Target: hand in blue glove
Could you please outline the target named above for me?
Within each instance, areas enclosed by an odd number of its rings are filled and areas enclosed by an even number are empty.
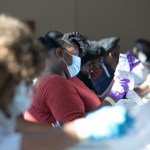
[[[127,55],[128,60],[130,68],[130,72],[131,71],[137,66],[142,62],[140,61],[135,62],[135,57],[133,57],[130,55],[130,51],[127,51],[126,55]]]
[[[125,94],[126,93],[128,92],[129,88],[128,83],[131,81],[129,79],[123,78],[118,78],[114,83],[110,92],[110,96],[114,98],[115,98],[116,102],[120,100]]]
[[[77,135],[79,138],[80,139],[89,139],[94,140],[105,139],[114,137],[118,137],[123,135],[127,133],[128,129],[130,129],[133,123],[133,119],[129,116],[125,109],[125,108],[117,106],[115,107],[106,106],[108,107],[104,107],[94,112],[93,112],[86,116],[86,118],[80,119],[75,121],[75,127]]]

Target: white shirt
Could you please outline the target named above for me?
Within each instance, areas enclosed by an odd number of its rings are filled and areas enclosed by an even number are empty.
[[[135,87],[136,87],[143,83],[146,79],[150,71],[149,70],[146,66],[141,63],[142,64],[140,64],[136,67],[133,69],[132,73],[134,77],[135,81]]]
[[[0,150],[21,150],[21,144],[22,138],[22,134],[20,133],[15,132],[16,120],[16,118],[6,118],[4,114],[3,115],[2,111],[0,111]]]

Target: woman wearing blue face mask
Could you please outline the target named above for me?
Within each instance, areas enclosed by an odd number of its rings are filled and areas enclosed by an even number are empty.
[[[43,69],[45,65],[45,60],[44,49],[37,39],[33,37],[32,33],[30,31],[23,23],[16,19],[9,16],[4,15],[0,15],[0,79],[0,150],[50,150],[48,149],[57,150],[61,150],[67,148],[76,143],[84,140],[89,139],[93,140],[102,139],[113,137],[118,137],[118,135],[122,135],[122,131],[128,127],[129,117],[127,113],[123,108],[109,107],[102,109],[90,114],[86,118],[78,119],[65,125],[60,129],[54,129],[49,127],[49,126],[36,123],[30,123],[26,121],[20,116],[30,103],[30,98],[32,91],[31,86],[32,88],[32,79],[39,75]],[[108,120],[102,121],[103,116],[108,115],[107,111],[111,112],[110,117],[114,119],[109,121]],[[87,127],[86,124],[92,124]],[[102,125],[101,129],[99,125]]]
[[[87,113],[94,110],[98,107],[101,107],[107,105],[111,105],[115,103],[115,100],[119,100],[124,94],[128,89],[127,81],[123,79],[116,81],[110,95],[113,99],[109,98],[103,101],[102,104],[96,94],[94,93],[81,82],[76,76],[79,73],[81,64],[81,58],[79,57],[84,55],[88,46],[87,42],[84,37],[80,34],[76,32],[65,34],[55,31],[51,31],[46,34],[44,38],[41,38],[42,43],[44,44],[47,50],[46,66],[45,70],[41,76],[35,84],[35,91],[33,95],[31,107],[26,112],[24,115],[24,119],[31,121],[36,121],[51,124],[55,123],[57,121],[64,123],[69,122],[75,119],[83,117]],[[115,95],[115,93],[120,93],[119,95]]]

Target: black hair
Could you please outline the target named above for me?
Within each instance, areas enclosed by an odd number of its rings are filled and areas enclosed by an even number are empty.
[[[105,50],[105,52],[109,53],[110,52],[119,44],[120,40],[120,38],[118,37],[108,37],[110,38],[105,38],[101,40],[97,41],[98,46],[100,46],[104,48]]]
[[[68,43],[68,44],[73,42],[77,44],[79,47],[80,58],[81,57],[83,57],[86,53],[89,47],[89,45],[85,37],[79,33],[77,32],[70,32],[72,33],[68,33],[64,34],[63,38],[61,39],[65,42]]]
[[[56,31],[48,31],[50,32],[46,33],[44,37],[40,37],[39,39],[44,46],[46,47],[47,51],[50,51],[51,49],[61,47],[60,41],[64,34],[60,32]]]
[[[149,50],[150,48],[150,41],[149,41],[145,39],[137,39],[135,42],[135,46],[136,44],[140,44],[145,45]]]
[[[64,34],[60,32],[56,31],[49,31],[44,37],[40,37],[39,39],[46,48],[48,52],[49,51],[55,48],[62,47],[60,48],[66,49],[67,47],[71,47],[73,43],[75,43],[79,46],[79,50],[80,56],[84,56],[89,45],[88,45],[87,41],[81,34],[77,32],[73,32]]]
[[[142,52],[147,56],[147,61],[150,61],[150,41],[146,39],[137,39],[135,42],[134,46],[136,47],[137,44],[140,44],[144,46],[145,48],[146,46],[146,49],[142,48]]]
[[[84,57],[82,57],[81,61],[82,65],[83,65],[89,61],[92,60],[96,59],[105,55],[105,53],[106,53],[104,48],[98,45],[98,42],[94,41],[88,41],[89,47],[87,51],[87,52]]]

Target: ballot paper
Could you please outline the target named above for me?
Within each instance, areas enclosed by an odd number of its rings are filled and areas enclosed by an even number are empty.
[[[127,55],[125,54],[120,54],[119,58],[119,62],[117,66],[117,69],[115,69],[119,72],[117,72],[117,76],[126,78],[130,80],[130,83],[127,85],[129,85],[129,89],[132,90],[134,89],[134,79],[131,73],[130,72],[130,67],[128,62]]]
[[[117,105],[121,105],[125,106],[128,110],[133,108],[134,107],[138,105],[142,105],[144,104],[142,100],[134,90],[133,92],[134,86],[134,77],[132,73],[131,75],[130,68],[128,61],[127,56],[126,54],[120,54],[119,59],[119,63],[117,67],[118,73],[117,71],[117,76],[126,78],[130,80],[129,85],[128,83],[129,87],[129,91],[126,95],[126,99],[123,99],[119,101]]]

